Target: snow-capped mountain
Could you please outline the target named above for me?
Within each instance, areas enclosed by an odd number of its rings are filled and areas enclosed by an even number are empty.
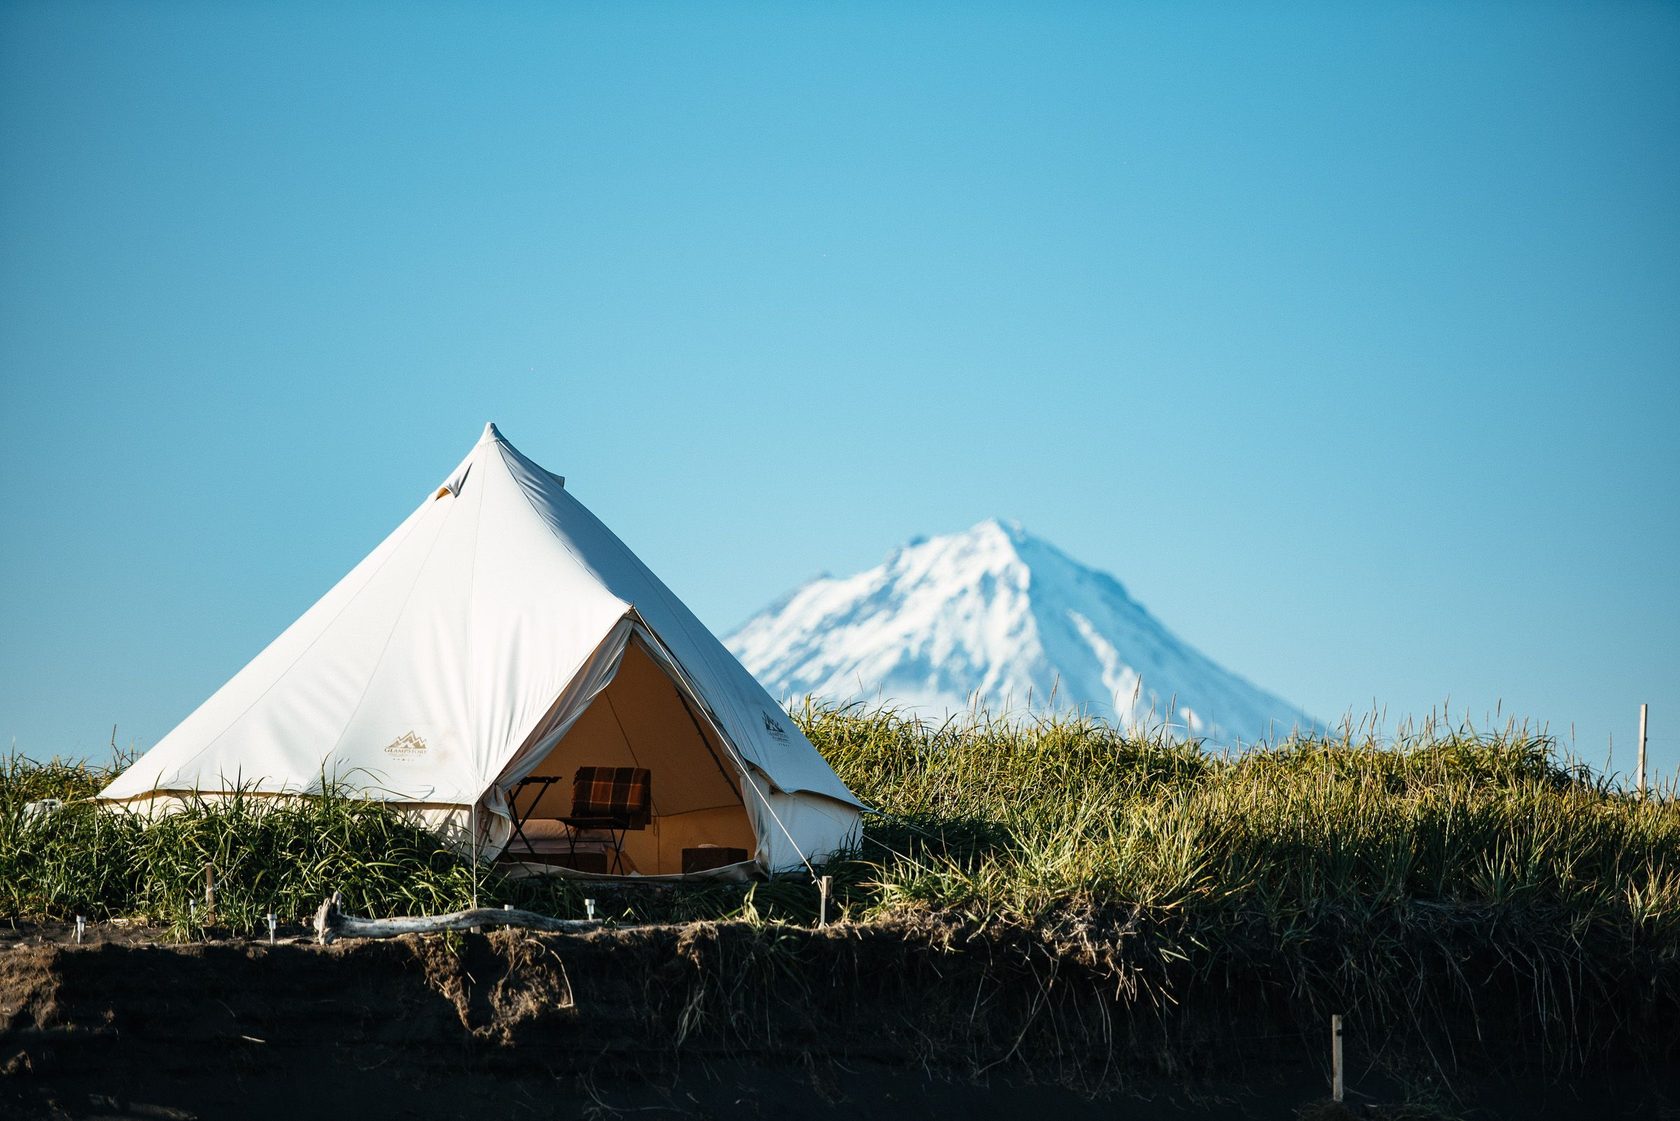
[[[892,553],[882,565],[847,578],[821,577],[793,591],[746,622],[724,642],[774,695],[888,703],[932,716],[979,706],[996,715],[1078,708],[1128,726],[1163,726],[1220,744],[1274,739],[1314,723],[1300,709],[1225,670],[1175,636],[1133,600],[1113,577],[1080,564],[1014,523],[991,519],[961,533],[913,541]]]

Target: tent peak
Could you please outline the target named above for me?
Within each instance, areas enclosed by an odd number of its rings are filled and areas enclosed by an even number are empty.
[[[479,443],[492,442],[497,442],[506,443],[505,439],[499,431],[493,422],[487,422],[480,439]]]

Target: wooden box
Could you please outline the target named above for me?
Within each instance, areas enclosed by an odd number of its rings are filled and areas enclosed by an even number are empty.
[[[750,857],[746,849],[717,846],[701,846],[694,848],[686,848],[682,850],[682,874],[688,874],[745,862]]]

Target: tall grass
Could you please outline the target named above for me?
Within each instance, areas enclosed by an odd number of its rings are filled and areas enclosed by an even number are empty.
[[[1561,757],[1553,740],[1513,725],[1494,733],[1431,724],[1388,741],[1352,732],[1298,739],[1275,748],[1223,755],[1162,736],[1125,734],[1095,719],[923,722],[888,712],[807,705],[794,716],[846,783],[873,807],[860,851],[831,866],[856,917],[877,917],[905,906],[1026,919],[1071,904],[1142,906],[1156,912],[1244,911],[1286,923],[1292,914],[1340,909],[1356,913],[1403,906],[1562,907],[1581,920],[1617,921],[1644,938],[1680,941],[1680,806],[1669,798],[1636,798]],[[470,864],[386,806],[332,794],[308,800],[237,797],[199,800],[148,825],[132,815],[102,812],[89,801],[121,764],[0,760],[0,913],[17,918],[124,915],[175,921],[202,904],[206,866],[216,878],[219,919],[236,930],[256,929],[269,909],[302,916],[330,890],[344,890],[350,906],[378,914],[459,906],[472,897]],[[496,902],[549,889],[515,888],[485,871],[479,885]],[[51,814],[27,816],[24,805],[50,796],[67,804]]]
[[[295,801],[243,796],[190,801],[184,811],[147,822],[136,815],[103,811],[89,800],[116,768],[55,761],[41,766],[15,756],[0,766],[0,912],[18,918],[125,917],[156,921],[181,928],[212,925],[247,932],[261,928],[271,911],[288,921],[310,913],[331,889],[342,890],[355,905],[402,910],[428,910],[454,903],[470,885],[470,869],[425,832],[413,828],[384,806],[335,795]],[[47,814],[28,814],[27,803],[45,797],[61,798],[66,805]]]
[[[179,811],[153,819],[100,808],[91,799],[127,762],[35,761],[15,755],[0,759],[0,920],[122,919],[161,925],[180,937],[264,931],[269,913],[284,925],[305,922],[326,897],[338,890],[352,913],[378,915],[440,913],[466,908],[476,896],[482,906],[509,904],[559,915],[582,917],[585,896],[596,897],[605,916],[648,921],[735,917],[794,918],[807,916],[816,898],[810,884],[699,886],[647,896],[555,878],[513,878],[466,858],[386,803],[362,800],[331,790],[321,797],[286,799],[244,794],[186,798]],[[51,798],[63,804],[49,812],[31,812],[29,805]]]
[[[1434,723],[1383,740],[1363,728],[1233,755],[1081,719],[924,723],[892,713],[807,705],[793,715],[844,780],[873,808],[859,849],[828,864],[845,917],[870,926],[872,954],[905,939],[936,950],[924,982],[944,981],[977,1009],[980,991],[1017,994],[995,1005],[1035,1032],[1049,1056],[1072,1046],[1107,1070],[1118,1051],[1141,1046],[1176,1068],[1188,1055],[1229,1052],[1232,1022],[1317,1032],[1329,1011],[1349,1014],[1369,1053],[1443,1073],[1466,1047],[1563,1070],[1615,1059],[1634,1041],[1669,1040],[1680,1013],[1680,806],[1668,794],[1638,797],[1564,759],[1551,739],[1511,724],[1493,733]],[[717,918],[810,922],[818,897],[807,877],[781,877],[754,885],[623,892],[548,878],[522,881],[478,868],[385,805],[334,795],[305,800],[237,797],[197,800],[155,823],[101,810],[89,800],[117,766],[13,758],[0,761],[0,915],[14,920],[123,917],[165,924],[179,936],[262,930],[267,912],[296,923],[337,889],[353,911],[377,915],[454,910],[479,899],[578,916],[586,890],[608,916],[645,921]],[[799,972],[799,940],[759,939],[775,970]],[[47,815],[25,811],[43,797],[66,803]],[[215,912],[205,906],[205,868],[215,876]],[[1653,1061],[1680,1057],[1664,1042]]]
[[[1484,1044],[1493,1039],[1559,1064],[1610,1056],[1636,1023],[1671,1024],[1680,1013],[1680,805],[1667,795],[1639,797],[1565,759],[1552,739],[1514,724],[1492,733],[1431,721],[1386,740],[1353,728],[1240,754],[1213,754],[1161,736],[1132,736],[1095,721],[1057,718],[1026,725],[984,719],[933,726],[895,715],[806,707],[798,719],[849,785],[879,810],[856,862],[871,871],[848,896],[870,917],[921,911],[983,931],[1019,930],[1116,976],[1139,970],[1167,1002],[1195,989],[1260,1002],[1286,993],[1293,1016],[1355,1011],[1362,1022],[1421,1035],[1446,1023]]]
[[[1680,806],[1669,796],[1637,797],[1561,757],[1554,741],[1513,724],[1493,733],[1432,723],[1387,740],[1351,729],[1230,756],[1084,719],[923,723],[894,713],[807,705],[794,716],[844,780],[874,808],[859,850],[828,866],[849,919],[1031,937],[1098,973],[1145,969],[1169,1000],[1189,982],[1261,977],[1313,1007],[1362,1008],[1373,1018],[1424,1020],[1449,1002],[1497,992],[1529,1009],[1533,1035],[1548,1052],[1604,1046],[1626,1018],[1680,1003]],[[155,823],[101,811],[87,800],[110,777],[109,767],[11,758],[0,767],[0,914],[16,919],[134,916],[188,931],[210,919],[233,931],[260,931],[265,913],[301,920],[333,889],[345,892],[350,909],[374,915],[452,910],[468,903],[475,879],[470,863],[384,805],[335,796],[296,801],[241,797],[199,801]],[[817,899],[811,883],[789,876],[753,886],[623,894],[590,887],[620,917],[647,919],[741,917],[810,921]],[[508,879],[487,868],[478,874],[481,900],[579,915],[583,890],[573,883]],[[62,797],[64,809],[31,818],[26,802]],[[205,867],[216,878],[216,914],[204,910]]]
[[[1251,909],[1280,920],[1291,911],[1343,908],[1359,911],[1413,904],[1483,907],[1559,906],[1577,915],[1636,923],[1645,933],[1674,937],[1680,912],[1680,809],[1671,799],[1633,797],[1561,757],[1553,740],[1514,725],[1493,734],[1433,724],[1385,743],[1370,735],[1302,738],[1271,749],[1219,756],[1162,736],[1129,736],[1095,720],[1051,719],[1027,725],[979,719],[935,726],[894,715],[808,707],[797,716],[844,780],[882,813],[870,824],[865,854],[881,891],[936,907],[1029,915],[1075,898],[1162,910]]]

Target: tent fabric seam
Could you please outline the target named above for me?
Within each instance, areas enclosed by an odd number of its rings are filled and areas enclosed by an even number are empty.
[[[633,605],[626,601],[601,578],[600,574],[585,558],[581,556],[564,534],[555,533],[555,539],[583,572],[590,574],[594,578],[629,610]],[[528,488],[521,484],[515,479],[515,484],[534,514],[546,524],[552,524],[532,496]],[[498,438],[495,442],[506,468],[508,452],[521,455]],[[533,462],[532,466],[539,470],[543,470]],[[510,467],[509,474],[514,475]]]
[[[365,702],[368,694],[389,651],[392,640],[401,626],[414,593],[424,576],[442,533],[443,527],[458,507],[452,502],[445,512],[439,528],[415,572],[415,576],[404,594],[402,604],[394,614],[393,620],[356,702],[352,707],[328,756],[337,751],[355,721],[355,717]]]

